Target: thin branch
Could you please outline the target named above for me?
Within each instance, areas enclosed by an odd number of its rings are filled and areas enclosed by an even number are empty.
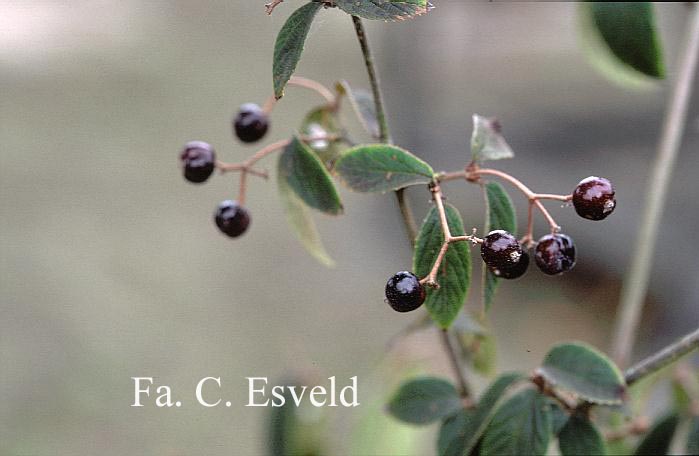
[[[429,274],[419,282],[431,287],[438,288],[439,285],[436,279],[437,274],[449,248],[450,244],[457,242],[470,242],[475,245],[484,241],[474,235],[452,236],[449,226],[443,202],[443,195],[440,187],[438,183],[434,183],[429,187],[432,194],[432,198],[438,212],[443,238],[443,242]]]
[[[468,398],[470,395],[470,388],[467,382],[462,364],[457,352],[457,347],[455,347],[447,330],[440,330],[441,338],[448,356],[451,365],[454,372],[457,374],[456,377],[458,385],[458,390],[462,398]]]
[[[523,193],[530,203],[534,205],[543,215],[550,227],[552,233],[560,232],[560,227],[556,222],[550,213],[541,202],[540,199],[554,199],[562,201],[569,201],[573,197],[570,195],[539,194],[533,191],[519,180],[509,174],[496,169],[480,168],[476,166],[470,166],[465,173],[465,178],[470,181],[477,182],[481,175],[490,175],[498,177],[510,183]],[[532,237],[529,230],[526,236]]]
[[[528,201],[527,224],[527,229],[525,234],[521,240],[520,239],[520,244],[525,245],[529,247],[534,243],[533,232],[534,226],[534,222],[533,211],[534,205],[533,201]]]
[[[216,161],[216,167],[219,171],[223,173],[230,172],[238,172],[245,171],[250,174],[264,179],[268,179],[268,172],[265,170],[259,170],[252,168],[248,168],[246,169],[244,165],[239,163],[229,163],[221,161]]]
[[[372,90],[379,129],[379,140],[383,143],[392,143],[386,115],[378,76],[374,66],[369,44],[362,21],[359,17],[352,16],[355,32],[361,48]],[[444,332],[443,340],[456,377],[463,398],[468,399],[470,391],[464,371],[460,365],[458,356],[450,341],[448,332]],[[395,192],[396,198],[411,245],[414,247],[417,233],[417,227],[403,188]]]
[[[449,172],[442,172],[437,175],[437,180],[440,182],[445,182],[455,180],[466,180],[467,172],[463,171]]]
[[[486,168],[480,168],[476,167],[466,175],[466,180],[476,180],[483,175],[490,175],[498,177],[510,183],[523,193],[527,199],[531,200],[535,199],[536,192],[534,192],[519,180],[509,174],[499,170]]]
[[[364,59],[365,66],[367,70],[371,86],[373,96],[376,108],[376,112],[379,129],[379,141],[383,143],[392,143],[391,139],[384,106],[382,94],[380,87],[380,82],[374,65],[369,43],[365,31],[362,20],[356,16],[352,16],[355,32],[361,48]]]
[[[407,235],[411,244],[411,248],[415,246],[418,230],[413,213],[405,193],[405,188],[395,191],[395,194],[400,212],[403,220]]]
[[[247,183],[247,169],[240,172],[239,185],[238,201],[241,206],[244,206],[245,202]]]
[[[556,233],[556,232],[560,231],[561,227],[556,222],[550,213],[543,205],[539,199],[533,198],[533,203],[539,210],[547,221],[550,227],[552,233]]]
[[[659,370],[695,349],[699,348],[699,329],[698,329],[660,351],[652,355],[626,370],[625,375],[626,384],[631,385],[637,381]]]
[[[679,59],[679,69],[667,109],[658,148],[658,154],[650,177],[646,180],[653,183],[647,187],[646,202],[635,247],[629,272],[623,285],[612,347],[612,354],[617,363],[623,366],[627,364],[632,352],[647,290],[659,227],[671,177],[681,143],[699,55],[699,7],[693,3],[685,38],[685,47]]]

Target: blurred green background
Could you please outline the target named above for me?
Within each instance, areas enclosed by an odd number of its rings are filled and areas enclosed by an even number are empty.
[[[340,220],[317,216],[321,233],[337,266],[326,270],[305,253],[286,225],[273,182],[252,181],[247,203],[254,217],[250,232],[235,242],[219,234],[211,219],[218,202],[236,196],[236,177],[217,177],[202,187],[183,181],[177,157],[183,142],[196,138],[213,143],[221,159],[238,162],[257,150],[233,140],[229,122],[240,103],[261,102],[271,93],[271,56],[276,33],[298,2],[287,0],[268,18],[262,1],[2,1],[0,8],[0,455],[132,454],[187,455],[261,454],[266,450],[266,408],[246,408],[246,376],[266,376],[274,383],[295,374],[314,379],[359,377],[360,408],[325,410],[332,453],[370,452],[382,426],[358,424],[405,369],[449,374],[436,333],[427,329],[404,339],[387,355],[386,342],[415,317],[395,314],[383,301],[384,282],[394,271],[410,268],[411,256],[392,196],[356,195],[343,190],[346,213]],[[601,224],[579,220],[572,209],[551,208],[565,232],[577,241],[580,259],[574,273],[554,279],[532,271],[523,280],[503,285],[492,314],[500,369],[534,369],[552,342],[580,338],[606,350],[621,280],[629,260],[657,137],[669,83],[634,92],[609,82],[589,65],[579,41],[574,3],[480,3],[440,0],[431,14],[411,22],[368,24],[396,142],[428,160],[436,169],[453,170],[466,164],[472,114],[497,115],[518,158],[500,165],[539,191],[566,193],[587,175],[604,175],[616,183],[619,203],[615,216]],[[666,210],[636,358],[696,326],[699,279],[696,256],[699,126],[699,98],[695,91],[683,150]],[[320,12],[297,73],[330,84],[341,78],[365,87],[366,77],[350,20],[337,10]],[[303,114],[322,100],[303,89],[290,89],[274,113],[269,141],[290,136]],[[170,386],[185,404],[181,409],[133,408],[132,376],[151,376]],[[671,79],[684,19],[683,4],[656,6]],[[446,192],[462,213],[467,228],[480,226],[483,208],[478,188],[452,182]],[[194,404],[194,385],[205,376],[219,376],[234,406],[209,409]],[[432,450],[433,440],[420,437],[432,430],[401,428],[401,438],[417,437],[414,454]],[[409,191],[419,218],[428,207],[425,189]],[[479,284],[474,284],[467,307],[478,308]]]

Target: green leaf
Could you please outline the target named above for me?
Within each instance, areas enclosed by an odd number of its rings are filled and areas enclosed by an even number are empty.
[[[470,250],[466,242],[457,242],[450,245],[437,274],[438,289],[428,288],[425,305],[433,320],[443,329],[448,328],[458,315],[465,301],[471,281],[471,265]],[[426,277],[432,268],[444,240],[437,208],[433,206],[424,221],[417,237],[413,263],[413,269],[418,277]],[[448,226],[453,236],[460,236],[464,235],[463,223],[458,210],[449,204],[444,204]]]
[[[301,124],[300,133],[312,137],[321,137],[331,135],[340,135],[341,129],[336,114],[330,107],[324,105],[315,108],[306,115]],[[321,160],[325,164],[326,168],[331,169],[337,159],[342,153],[344,149],[341,140],[331,140],[323,139],[308,142],[308,146]]]
[[[441,425],[437,441],[437,454],[440,456],[461,456],[465,454],[465,446],[468,436],[466,433],[470,422],[472,421],[475,414],[475,410],[468,409],[462,409],[457,414],[450,417],[443,421]]]
[[[542,366],[538,371],[554,388],[560,388],[590,402],[609,405],[621,404],[625,396],[626,386],[623,376],[618,368],[608,357],[591,346],[581,342],[557,344],[547,353]]]
[[[525,378],[519,373],[507,373],[499,377],[483,394],[476,409],[463,410],[458,414],[446,420],[441,427],[438,442],[438,455],[468,455],[473,451],[484,433],[498,406],[504,401],[506,393],[511,387]]]
[[[545,455],[552,432],[550,405],[544,396],[536,390],[530,388],[522,391],[513,396],[499,407],[485,431],[481,447],[481,455]]]
[[[515,234],[517,230],[516,217],[515,209],[509,196],[503,186],[496,182],[488,182],[483,186],[484,196],[486,204],[486,212],[484,233],[488,233],[492,230],[501,229],[509,232]],[[482,275],[483,305],[486,312],[489,312],[500,279],[488,269],[483,263],[482,268]]]
[[[592,3],[580,3],[578,18],[581,42],[581,46],[588,59],[593,66],[611,81],[626,88],[647,89],[655,87],[658,79],[647,75],[621,60],[612,51],[609,44],[603,37],[597,24],[595,10],[599,13],[598,6]],[[638,8],[634,3],[629,6],[618,3],[606,5],[610,8],[630,8],[640,12],[645,9],[649,11],[652,19],[652,8],[649,3]],[[664,73],[660,46],[656,41],[658,56],[658,68],[661,74]],[[621,42],[625,39],[632,40],[638,39],[638,34],[634,39],[632,33],[625,37],[619,37]],[[653,26],[647,33],[657,41],[657,36]]]
[[[512,150],[505,140],[501,133],[501,125],[495,118],[486,118],[477,114],[473,114],[473,130],[471,140],[471,146],[472,160],[479,163],[486,160],[495,160],[513,158],[514,154]]]
[[[346,151],[336,163],[335,170],[346,185],[353,190],[361,192],[384,192],[401,188],[412,185],[429,183],[435,173],[429,165],[404,149],[385,144],[370,144],[357,146]]]
[[[402,20],[409,19],[427,12],[432,9],[432,5],[426,0],[335,0],[335,4],[341,9],[349,14],[363,18],[373,20]]]
[[[303,202],[294,192],[289,186],[284,178],[279,173],[277,181],[280,199],[285,210],[288,222],[290,226],[306,250],[323,265],[330,267],[334,265],[334,262],[325,249],[321,240],[315,224],[312,219],[310,212]]]
[[[380,139],[380,130],[376,112],[375,104],[373,96],[370,92],[360,89],[352,89],[346,81],[342,81],[336,84],[336,89],[341,93],[347,96],[354,111],[361,124],[370,135],[375,139]]]
[[[421,377],[404,382],[388,403],[388,411],[397,419],[414,424],[428,424],[455,414],[461,409],[462,405],[460,397],[454,386],[449,381],[432,377]]]
[[[560,432],[559,437],[559,448],[563,456],[594,455],[604,455],[608,453],[602,436],[593,424],[584,416],[575,414],[570,417],[565,425]]]
[[[315,15],[322,6],[320,2],[310,2],[296,10],[287,20],[277,36],[274,50],[273,73],[274,92],[277,99],[283,96],[285,86],[293,74],[300,59],[309,30]]]
[[[663,78],[665,72],[662,57],[662,50],[656,29],[652,3],[644,2],[594,2],[589,5],[596,30],[608,47],[609,51],[620,61],[642,74],[655,78]]]
[[[655,423],[647,435],[643,439],[638,446],[634,454],[637,455],[662,455],[667,454],[679,421],[679,416],[676,414],[671,414],[662,418]]]
[[[278,166],[278,173],[279,179],[283,179],[290,188],[309,206],[331,215],[337,215],[342,213],[343,209],[340,199],[333,182],[329,174],[317,156],[302,142],[295,136],[279,157]]]
[[[687,438],[686,451],[687,454],[699,454],[699,416],[693,416],[690,421],[690,426]]]

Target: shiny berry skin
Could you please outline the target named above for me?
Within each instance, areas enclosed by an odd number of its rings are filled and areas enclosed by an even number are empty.
[[[528,269],[529,263],[529,254],[525,251],[523,251],[519,261],[514,265],[508,268],[501,269],[495,268],[489,268],[492,273],[496,276],[500,278],[507,279],[516,279],[524,275]]]
[[[578,215],[584,218],[597,221],[604,219],[612,213],[616,207],[615,192],[613,184],[605,178],[591,176],[582,180],[575,189],[573,193],[573,204]]]
[[[481,255],[486,265],[493,269],[504,270],[509,269],[514,266],[519,262],[523,252],[521,246],[515,236],[503,230],[493,230],[484,239],[481,245]]]
[[[238,138],[243,142],[250,143],[260,140],[267,132],[269,125],[269,120],[267,115],[257,104],[251,103],[246,103],[241,106],[233,122],[234,130]]]
[[[249,213],[245,207],[239,205],[238,202],[230,200],[225,200],[219,205],[215,214],[215,222],[219,229],[225,234],[230,237],[237,237],[243,234],[247,229],[251,220]]]
[[[557,275],[569,271],[575,266],[576,260],[576,251],[573,240],[568,235],[556,233],[543,236],[538,242],[535,251],[535,261],[540,270],[546,274],[551,275]]]
[[[212,146],[206,142],[198,141],[191,141],[186,144],[180,155],[183,166],[184,174],[185,179],[193,183],[204,183],[211,175],[215,168],[215,152]]]
[[[399,312],[410,312],[420,307],[425,300],[426,294],[425,288],[420,283],[418,278],[413,273],[406,271],[402,271],[397,273],[388,280],[385,289],[385,296],[390,306],[395,310]]]

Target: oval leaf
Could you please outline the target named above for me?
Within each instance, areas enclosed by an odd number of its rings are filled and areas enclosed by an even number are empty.
[[[471,453],[484,433],[499,404],[504,401],[507,390],[526,377],[518,373],[507,373],[499,377],[483,394],[476,408],[469,410],[463,410],[458,414],[446,420],[441,427],[438,442],[438,454],[443,456],[450,455],[467,455]]]
[[[578,342],[574,343],[566,343],[554,346],[548,353],[539,372],[553,387],[562,389],[590,402],[609,405],[622,403],[625,395],[626,385],[622,374],[618,368],[607,356],[585,343]]]
[[[662,418],[655,423],[647,435],[643,439],[638,446],[634,454],[637,455],[663,455],[667,454],[679,421],[679,416],[676,414],[671,414]]]
[[[315,16],[322,4],[318,2],[310,2],[296,10],[287,20],[277,36],[274,50],[273,73],[273,80],[275,97],[278,99],[282,97],[284,92],[284,88],[293,74],[300,59],[310,27]]]
[[[545,455],[552,433],[550,406],[545,396],[533,389],[526,389],[513,396],[500,406],[486,429],[481,446],[481,455]]]
[[[399,420],[414,424],[428,424],[455,414],[462,408],[461,398],[455,388],[449,381],[432,377],[424,377],[410,380],[403,384],[393,396],[388,405],[388,411]]]
[[[585,417],[580,415],[572,415],[561,430],[559,434],[559,446],[562,456],[568,456],[591,455],[604,455],[608,453],[603,439],[601,435],[594,425]]]
[[[411,185],[430,183],[435,171],[426,163],[407,151],[397,147],[385,144],[372,144],[370,145],[361,145],[350,149],[335,163],[335,170],[347,186],[353,190],[361,192],[385,192],[391,190],[396,190]]]
[[[501,134],[501,125],[496,119],[484,117],[474,113],[473,118],[473,130],[471,140],[471,146],[472,160],[476,162],[481,162],[487,160],[496,160],[510,158],[514,158],[514,153]]]
[[[349,14],[371,20],[405,20],[425,13],[432,9],[432,5],[426,0],[335,0],[335,5]]]
[[[433,320],[442,328],[447,329],[458,315],[465,301],[471,281],[471,265],[470,250],[466,242],[457,242],[450,245],[437,275],[438,289],[428,288],[425,305]],[[414,254],[413,269],[418,277],[426,277],[432,268],[444,240],[437,208],[433,207],[428,214],[423,223],[417,238]],[[453,236],[459,236],[464,235],[463,223],[458,210],[449,204],[445,204],[445,209],[448,225]]]
[[[662,51],[656,29],[652,3],[644,2],[593,2],[588,5],[592,19],[592,23],[596,31],[607,46],[609,52],[625,65],[647,76],[655,78],[663,78],[665,73],[662,58]]]
[[[370,135],[375,139],[380,139],[380,130],[376,112],[375,102],[372,94],[366,90],[356,89],[352,89],[346,81],[342,81],[336,84],[337,91],[347,96],[354,111],[361,124]]]
[[[285,179],[281,178],[281,174],[278,174],[278,192],[287,216],[288,223],[306,250],[322,264],[329,267],[335,264],[324,248],[315,224],[312,219],[310,212],[301,200],[288,185]]]
[[[484,233],[488,233],[492,230],[501,229],[509,232],[515,234],[517,229],[515,210],[510,197],[503,186],[496,182],[488,182],[483,187],[484,196],[486,205],[486,212],[484,228]],[[483,263],[482,268],[482,281],[483,305],[486,312],[490,309],[500,279],[488,269]]]
[[[336,114],[330,107],[324,105],[311,110],[305,117],[302,122],[300,130],[301,133],[310,137],[319,137],[331,135],[339,135],[341,131]],[[332,168],[336,160],[343,153],[342,141],[322,139],[307,142],[309,147],[320,159],[328,169]]]
[[[279,157],[278,166],[278,178],[284,180],[289,187],[309,206],[332,215],[342,214],[343,208],[331,177],[317,156],[302,142],[295,136]]]
[[[664,78],[664,68],[661,48],[655,26],[652,5],[640,3],[581,3],[579,18],[583,49],[591,64],[611,80],[625,87],[640,88],[649,87],[655,79]]]

